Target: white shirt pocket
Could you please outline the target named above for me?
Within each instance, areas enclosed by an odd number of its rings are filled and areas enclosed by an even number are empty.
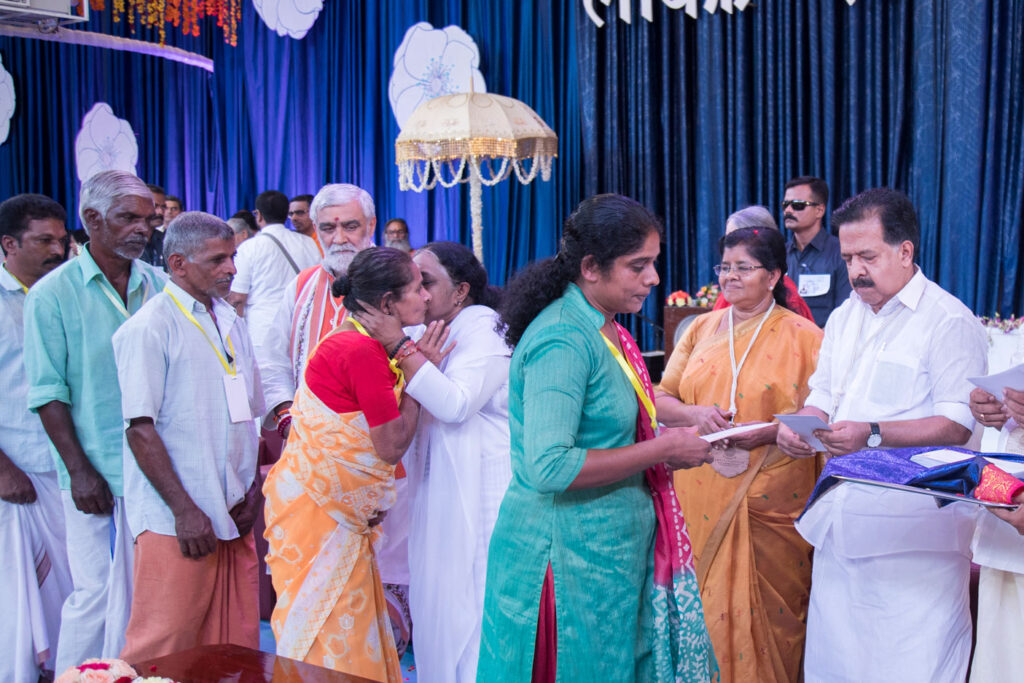
[[[898,411],[912,408],[917,377],[920,369],[920,358],[898,351],[885,350],[879,353],[872,374],[868,392],[868,399],[876,404],[890,407]]]

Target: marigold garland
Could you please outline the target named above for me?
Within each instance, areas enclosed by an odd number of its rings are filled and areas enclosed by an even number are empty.
[[[180,27],[183,35],[200,36],[200,21],[207,17],[214,17],[217,25],[224,33],[225,42],[233,46],[237,46],[237,26],[240,19],[240,0],[112,0],[114,22],[119,23],[126,16],[130,31],[133,35],[136,31],[136,25],[158,29],[160,46],[166,45],[166,24]],[[106,9],[106,0],[88,0],[91,11],[98,12]],[[84,5],[84,0],[80,1],[79,9]]]

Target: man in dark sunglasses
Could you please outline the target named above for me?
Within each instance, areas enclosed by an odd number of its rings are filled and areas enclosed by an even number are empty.
[[[787,245],[788,274],[797,282],[799,292],[810,308],[817,325],[823,328],[831,312],[848,298],[851,291],[845,264],[841,258],[838,238],[830,233],[823,223],[829,192],[828,184],[823,180],[812,176],[800,176],[787,181],[782,205],[784,226],[792,232]]]

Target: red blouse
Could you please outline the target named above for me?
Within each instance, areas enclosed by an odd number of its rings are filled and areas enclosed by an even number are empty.
[[[394,392],[396,377],[390,368],[387,353],[379,341],[355,331],[342,331],[330,335],[322,341],[308,362],[305,374],[307,387],[328,407],[339,414],[360,411],[365,414],[369,426],[374,427],[388,422],[401,416]]]

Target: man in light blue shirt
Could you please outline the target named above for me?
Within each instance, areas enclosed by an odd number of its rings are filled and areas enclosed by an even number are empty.
[[[59,672],[90,657],[116,657],[122,648],[130,603],[132,575],[132,540],[126,522],[122,496],[122,433],[121,400],[111,338],[118,327],[164,286],[164,273],[138,260],[159,220],[148,187],[134,175],[121,171],[105,171],[83,182],[79,203],[81,220],[91,239],[78,258],[54,270],[31,289],[25,305],[25,362],[28,381],[28,407],[38,413],[55,452],[67,533],[69,561],[74,590],[64,605],[55,669]]]
[[[23,307],[29,288],[64,261],[68,235],[65,227],[66,211],[56,202],[42,195],[22,194],[0,203],[0,242],[7,261],[0,267],[0,391],[7,409],[0,411],[0,549],[0,603],[13,608],[13,616],[0,620],[0,642],[5,644],[6,657],[0,658],[0,680],[18,683],[34,683],[53,671],[62,604],[71,590],[61,499],[48,440],[38,416],[28,410],[26,403],[28,388],[24,365]]]

